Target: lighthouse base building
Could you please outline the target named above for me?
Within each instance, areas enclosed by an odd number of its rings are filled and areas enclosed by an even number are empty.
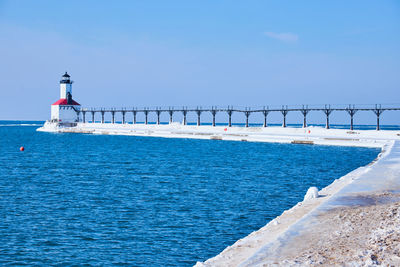
[[[79,117],[78,115],[81,108],[80,104],[74,100],[73,101],[72,94],[72,85],[73,81],[70,80],[70,75],[66,73],[62,77],[60,84],[60,99],[51,105],[51,118],[50,123],[55,123],[61,125],[71,126],[79,122]]]
[[[80,104],[74,101],[70,104],[64,99],[61,99],[51,105],[51,121],[54,122],[65,123],[69,123],[78,122],[78,118],[77,113],[80,109]]]

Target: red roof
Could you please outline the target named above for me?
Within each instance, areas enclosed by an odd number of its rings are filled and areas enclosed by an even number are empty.
[[[64,99],[62,98],[60,99],[51,105],[67,105],[69,104],[68,103],[67,99]],[[73,100],[72,99],[72,103],[68,105],[79,105],[80,105],[80,104]]]

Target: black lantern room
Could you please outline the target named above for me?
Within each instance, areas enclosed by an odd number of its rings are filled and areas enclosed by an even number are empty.
[[[70,80],[70,76],[66,71],[64,75],[63,74],[61,81],[60,79],[60,83],[70,84],[73,82]]]

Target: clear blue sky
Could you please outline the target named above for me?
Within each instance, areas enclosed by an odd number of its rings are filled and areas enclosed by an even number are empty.
[[[0,1],[0,119],[48,119],[50,115],[50,104],[59,98],[59,78],[67,70],[74,80],[73,97],[85,107],[115,106],[228,105],[250,106],[292,104],[400,103],[400,1],[149,1]],[[400,123],[400,113],[395,115],[387,113],[386,123]]]

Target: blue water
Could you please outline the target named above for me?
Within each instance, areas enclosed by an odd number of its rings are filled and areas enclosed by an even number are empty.
[[[188,266],[216,255],[226,247],[257,229],[301,200],[309,186],[323,187],[352,170],[373,160],[379,154],[379,149],[219,141],[215,140],[169,139],[145,137],[69,134],[55,134],[35,132],[37,126],[18,126],[21,122],[0,122],[0,212],[0,264],[31,265],[61,264],[66,265],[110,265],[125,264],[137,266]],[[18,151],[23,144],[25,152]]]

